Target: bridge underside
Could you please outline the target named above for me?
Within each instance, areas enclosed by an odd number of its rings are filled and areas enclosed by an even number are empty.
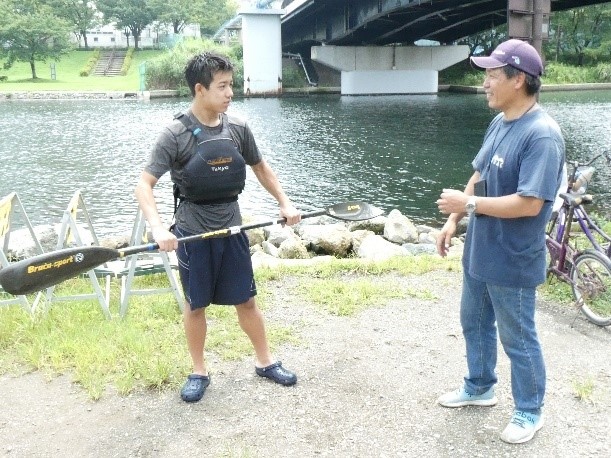
[[[411,44],[420,39],[436,40],[446,45],[469,35],[507,23],[507,0],[469,0],[460,2],[448,0],[437,1],[409,0],[295,0],[284,2],[283,7],[287,7],[287,13],[282,19],[282,41],[283,51],[299,53],[309,57],[311,47],[323,44],[344,46],[349,45],[363,46],[368,45]],[[552,11],[562,10],[604,2],[600,0],[551,0]]]
[[[411,94],[434,93],[438,92],[438,71],[467,58],[469,54],[469,46],[389,46],[379,47],[369,46],[363,47],[326,45],[312,48],[312,60],[341,71],[341,94],[346,95],[393,94]]]

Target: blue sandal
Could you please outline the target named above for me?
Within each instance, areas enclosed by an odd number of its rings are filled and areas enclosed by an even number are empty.
[[[181,391],[181,397],[183,401],[188,402],[196,402],[200,400],[203,396],[207,387],[209,386],[210,382],[210,377],[197,374],[190,374],[188,378]]]
[[[297,376],[292,372],[287,370],[282,367],[282,363],[279,361],[263,368],[254,367],[258,376],[269,378],[276,383],[286,386],[294,385],[297,381]]]

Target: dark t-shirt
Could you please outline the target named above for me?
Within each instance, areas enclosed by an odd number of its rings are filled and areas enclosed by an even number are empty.
[[[173,179],[180,173],[183,166],[194,153],[196,138],[179,120],[174,120],[171,124],[164,128],[157,139],[144,170],[158,179],[169,170]],[[175,221],[178,226],[191,233],[196,234],[234,226],[242,224],[238,202],[211,204],[196,204],[191,202],[183,201],[179,206],[175,215]],[[201,129],[203,137],[218,135],[221,131],[224,123],[228,123],[230,135],[247,165],[252,166],[258,164],[262,159],[251,130],[245,121],[233,115],[222,114],[220,126],[214,127],[205,126],[198,122],[189,109],[185,114]]]
[[[476,279],[500,286],[517,287],[533,287],[545,281],[546,264],[545,243],[545,228],[551,214],[552,205],[561,182],[565,151],[564,142],[559,125],[540,108],[513,121],[504,121],[502,112],[492,121],[485,135],[482,147],[473,162],[473,166],[487,182],[487,196],[496,197],[514,194],[533,197],[544,200],[544,205],[538,215],[531,217],[509,218],[497,218],[484,215],[470,217],[464,249],[463,267]]]

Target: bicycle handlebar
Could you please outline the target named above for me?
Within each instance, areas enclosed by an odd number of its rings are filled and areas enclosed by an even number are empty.
[[[573,183],[575,182],[576,176],[575,177],[577,170],[581,167],[587,167],[592,164],[602,156],[606,158],[608,164],[611,165],[611,151],[607,150],[597,155],[590,160],[586,163],[579,163],[579,161],[567,161],[567,164],[571,165],[572,169],[569,174],[568,178],[569,184],[569,188],[571,188]]]
[[[602,156],[606,158],[608,163],[611,164],[611,151],[603,151],[603,152],[597,155],[588,162],[586,163],[579,163],[579,161],[568,161],[575,169],[579,167],[588,166],[592,164]]]

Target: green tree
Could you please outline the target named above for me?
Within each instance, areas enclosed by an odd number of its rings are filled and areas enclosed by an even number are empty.
[[[611,46],[611,4],[604,4],[578,8],[561,12],[557,12],[552,16],[550,25],[551,33],[550,40],[547,46],[550,54],[555,56],[555,60],[566,61],[574,60],[577,65],[582,66],[587,56],[595,61],[609,58],[609,50]]]
[[[175,34],[180,34],[187,24],[199,22],[199,12],[201,9],[202,0],[173,0],[171,3],[166,0],[153,0],[153,3],[158,13],[158,21],[163,24],[171,24]]]
[[[115,21],[117,29],[123,29],[128,31],[134,38],[134,48],[138,51],[141,32],[158,18],[158,13],[155,0],[97,0],[96,5],[97,9],[103,14],[105,22],[109,23]]]
[[[471,35],[461,39],[456,42],[457,44],[468,45],[470,50],[470,54],[479,54],[488,55],[498,44],[507,39],[508,33],[506,24]]]
[[[70,51],[73,47],[69,39],[72,28],[69,22],[57,16],[51,7],[44,2],[33,0],[0,0],[0,58],[6,59],[3,65],[5,69],[10,68],[16,61],[29,62],[33,79],[37,79],[36,66],[36,61],[45,62],[50,59],[58,62],[61,56]]]
[[[200,25],[200,31],[203,36],[213,36],[221,26],[227,21],[235,16],[237,11],[237,3],[233,0],[200,0],[196,3],[202,4],[199,6],[198,21]]]
[[[89,49],[87,37],[87,31],[95,26],[99,21],[94,3],[86,0],[50,0],[50,4],[55,10],[58,15],[70,21],[73,26],[73,32],[76,37],[80,48],[80,39],[83,39],[85,49]]]

